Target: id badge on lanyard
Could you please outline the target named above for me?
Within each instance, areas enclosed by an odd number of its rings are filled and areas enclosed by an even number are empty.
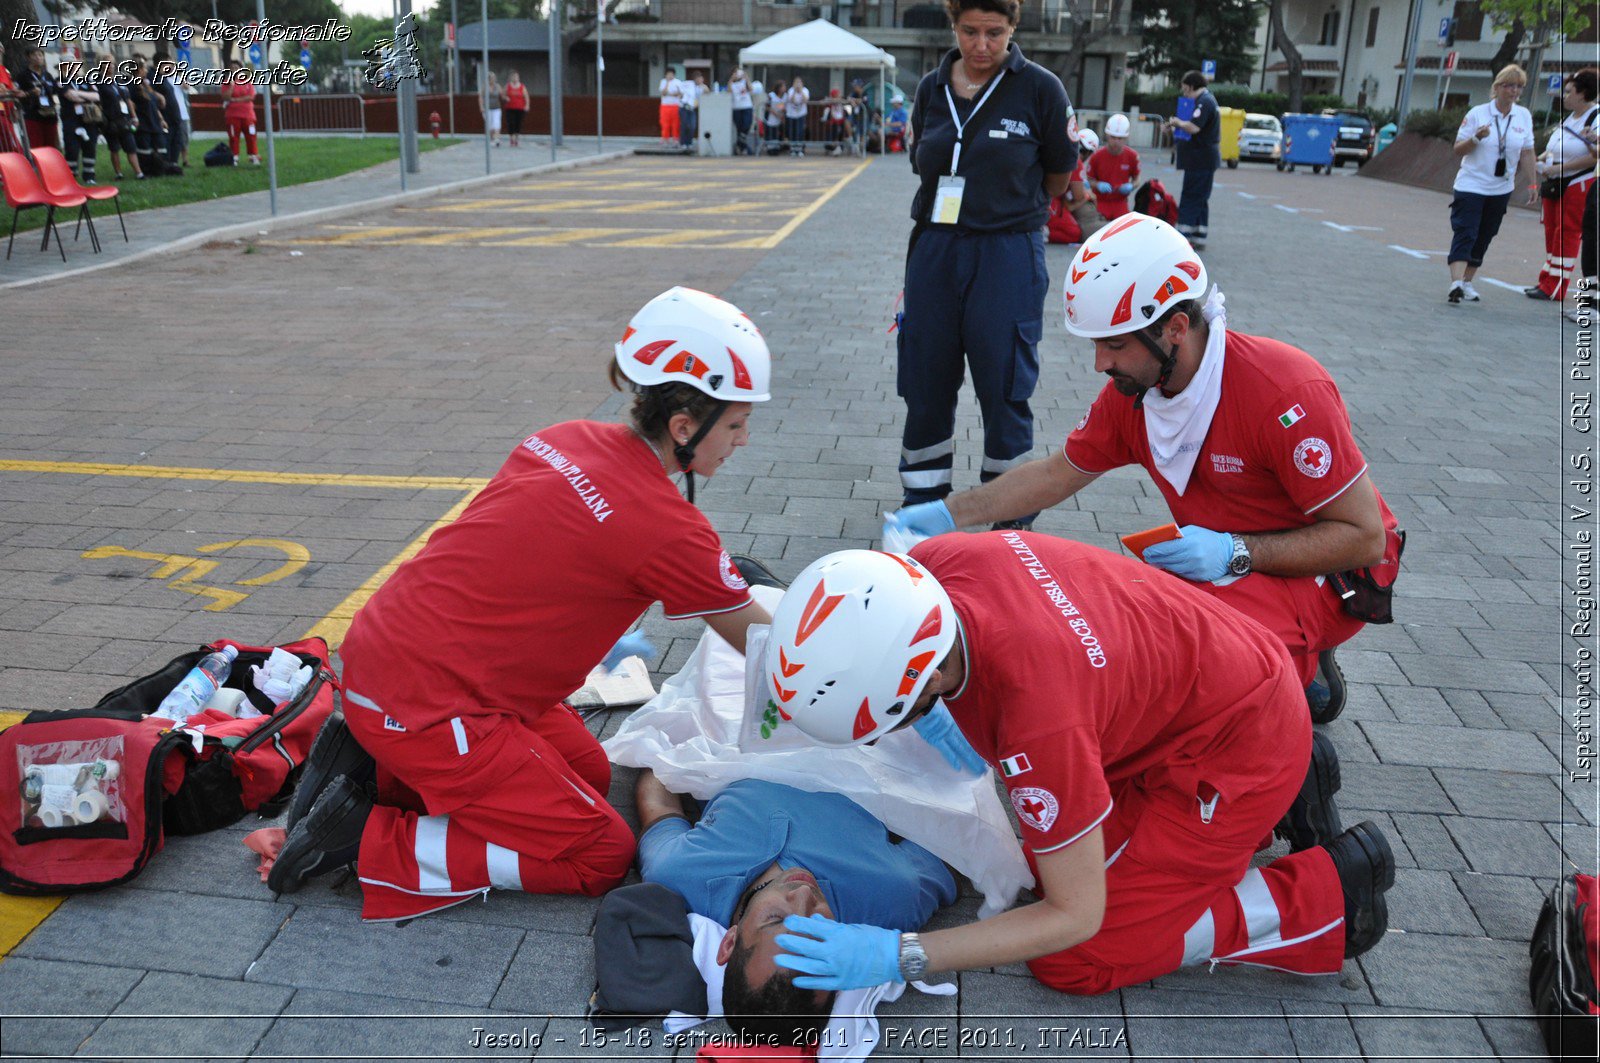
[[[966,178],[957,176],[961,157],[965,129],[967,125],[959,116],[947,83],[945,93],[956,135],[949,175],[939,177],[931,213],[930,221],[935,224],[958,225]],[[972,116],[976,115],[1003,78],[1005,73],[1002,69],[973,108]]]

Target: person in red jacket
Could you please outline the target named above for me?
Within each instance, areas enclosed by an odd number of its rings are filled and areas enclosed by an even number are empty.
[[[658,600],[669,619],[699,618],[740,651],[750,624],[769,622],[707,518],[693,504],[693,474],[711,476],[747,439],[752,404],[769,400],[770,353],[759,331],[737,307],[703,292],[673,287],[636,312],[615,352],[612,383],[636,391],[629,424],[567,421],[529,435],[457,519],[434,533],[421,552],[401,566],[356,615],[342,647],[344,711],[329,738],[319,735],[290,808],[287,838],[268,876],[273,891],[294,892],[309,878],[356,861],[365,920],[390,921],[424,915],[500,889],[597,896],[620,884],[635,855],[634,833],[607,800],[611,769],[605,752],[564,699],[582,686],[594,665],[655,654],[647,639],[628,630]],[[355,744],[366,754],[339,766],[330,750]],[[691,498],[682,498],[671,478],[687,473]],[[377,795],[362,781],[376,761]]]
[[[1106,143],[1091,156],[1086,167],[1086,182],[1097,194],[1097,208],[1102,218],[1110,221],[1129,212],[1129,198],[1137,185],[1140,174],[1139,154],[1126,144],[1131,129],[1128,118],[1121,114],[1113,114],[1106,122]]]
[[[258,90],[240,60],[228,60],[228,69],[231,76],[221,90],[230,151],[237,159],[239,152],[239,143],[242,135],[252,164],[259,165],[255,101]]]
[[[514,148],[520,146],[520,139],[524,119],[529,108],[529,97],[526,85],[521,82],[519,71],[512,70],[504,90],[506,127],[510,146]]]

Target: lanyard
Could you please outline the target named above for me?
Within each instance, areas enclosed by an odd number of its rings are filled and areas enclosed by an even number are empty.
[[[1499,140],[1499,159],[1504,160],[1507,154],[1507,142],[1506,138],[1514,113],[1505,116],[1505,122],[1503,128],[1496,108],[1491,108],[1491,119],[1494,125],[1496,134]]]
[[[966,125],[959,116],[947,82],[945,86],[945,93],[951,116],[956,132],[956,139],[951,162],[950,175],[955,176],[958,170]],[[983,95],[978,99],[968,120],[975,116],[1004,77],[1005,72],[1002,68]]]

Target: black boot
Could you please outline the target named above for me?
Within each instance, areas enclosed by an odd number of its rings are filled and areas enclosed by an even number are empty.
[[[1289,841],[1293,853],[1319,845],[1327,845],[1340,835],[1343,828],[1334,798],[1341,785],[1340,767],[1333,741],[1323,734],[1314,731],[1308,771],[1300,791],[1275,830],[1275,835]]]
[[[363,829],[374,804],[369,789],[346,777],[337,777],[326,787],[303,819],[289,832],[284,845],[268,873],[267,886],[276,893],[293,893],[300,889],[308,879],[353,863],[358,857]]]
[[[1335,657],[1336,649],[1328,649],[1319,654],[1317,671],[1312,683],[1305,689],[1312,724],[1322,725],[1330,723],[1342,713],[1347,700],[1347,689],[1343,673]]]
[[[322,792],[337,777],[348,776],[358,783],[371,782],[375,775],[375,761],[358,743],[349,729],[342,711],[334,711],[318,732],[301,769],[301,775],[289,805],[285,823],[286,830],[291,831],[308,812]]]
[[[1377,826],[1368,820],[1346,831],[1326,846],[1339,876],[1344,898],[1346,943],[1345,954],[1347,958],[1361,955],[1371,949],[1387,932],[1387,908],[1384,892],[1393,885],[1395,877],[1395,860],[1389,844]]]

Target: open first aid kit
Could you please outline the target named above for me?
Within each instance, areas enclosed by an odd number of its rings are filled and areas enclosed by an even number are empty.
[[[0,734],[0,891],[21,894],[50,894],[110,887],[132,879],[162,846],[165,834],[195,834],[225,826],[288,795],[318,730],[332,712],[337,683],[327,664],[328,650],[322,639],[308,639],[278,647],[253,647],[225,640],[178,656],[160,670],[111,692],[90,708],[34,712]]]

